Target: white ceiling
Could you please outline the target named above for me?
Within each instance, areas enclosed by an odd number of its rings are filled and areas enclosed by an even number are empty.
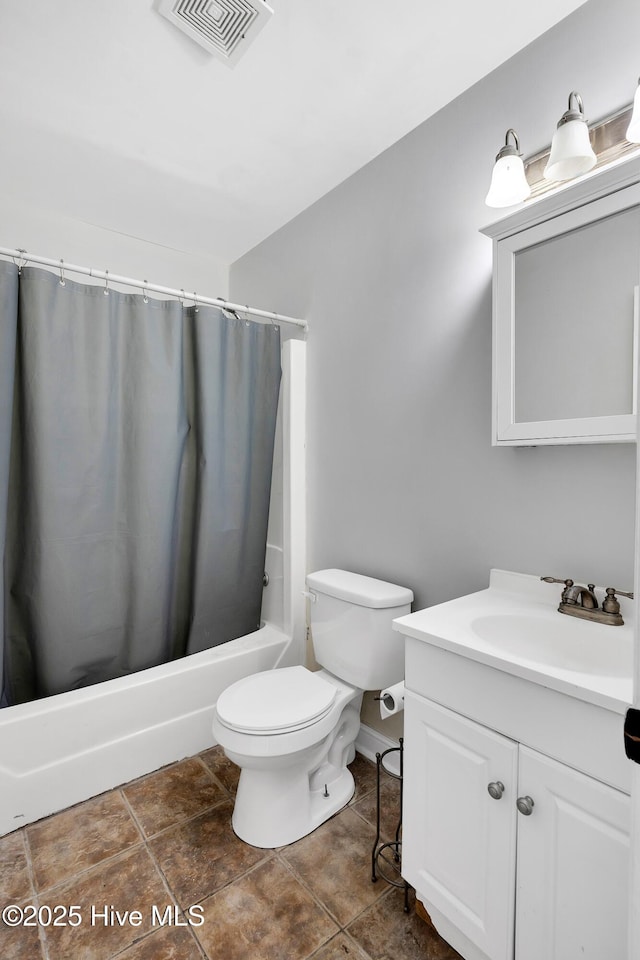
[[[482,0],[272,0],[274,15],[233,70],[212,57],[155,11],[152,0],[21,0],[0,0],[0,88],[5,92],[0,107],[0,182],[29,204],[165,246],[232,261],[265,238],[582,3],[578,0]]]

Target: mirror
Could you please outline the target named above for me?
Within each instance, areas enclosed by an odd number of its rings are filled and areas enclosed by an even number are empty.
[[[521,250],[515,254],[514,418],[516,422],[547,421],[633,413],[634,291],[637,287],[640,256],[640,207],[635,207]]]
[[[569,187],[537,205],[538,221],[522,229],[525,210],[483,231],[494,237],[494,395],[493,444],[520,444],[630,441],[635,439],[636,391],[635,377],[638,328],[640,269],[640,184],[634,183],[598,197],[592,194],[571,206]]]

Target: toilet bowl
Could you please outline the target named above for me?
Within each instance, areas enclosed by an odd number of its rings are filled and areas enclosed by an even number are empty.
[[[308,834],[349,801],[354,791],[353,777],[347,767],[355,755],[354,742],[359,730],[362,692],[323,671],[311,672],[300,665],[253,675],[232,685],[220,696],[214,712],[213,732],[229,759],[241,768],[232,821],[234,831],[241,839],[255,846],[269,848],[288,844]],[[259,713],[261,703],[265,707],[263,723]],[[243,701],[249,709],[250,719],[243,712]]]
[[[354,792],[354,780],[347,766],[355,757],[355,742],[360,726],[360,710],[364,689],[376,689],[402,679],[404,659],[402,638],[391,629],[391,619],[409,612],[413,596],[410,590],[344,571],[330,570],[307,576],[307,585],[312,589],[311,620],[315,655],[322,668],[316,672],[299,665],[258,673],[235,682],[219,696],[214,712],[213,735],[230,759],[241,768],[232,821],[234,832],[243,840],[257,847],[269,848],[291,844],[313,830],[349,802]]]

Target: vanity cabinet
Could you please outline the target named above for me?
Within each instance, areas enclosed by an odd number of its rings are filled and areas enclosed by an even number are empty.
[[[488,588],[396,619],[393,627],[405,637],[405,704],[402,873],[425,906],[438,932],[467,960],[639,960],[627,948],[632,770],[624,751],[624,716],[632,699],[633,601],[624,598],[624,625],[613,627],[559,615],[556,601],[538,577],[492,569]]]
[[[626,960],[630,800],[625,793],[408,689],[405,698],[405,763],[402,872],[406,880],[413,885],[440,933],[468,960]]]

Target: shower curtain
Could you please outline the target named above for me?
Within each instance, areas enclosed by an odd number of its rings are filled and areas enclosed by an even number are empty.
[[[255,629],[259,625],[275,427],[280,377],[280,329],[226,316],[219,309],[158,300],[61,279],[45,270],[0,262],[0,546],[3,563],[0,621],[3,625],[3,705],[14,704],[118,677],[220,644]]]

